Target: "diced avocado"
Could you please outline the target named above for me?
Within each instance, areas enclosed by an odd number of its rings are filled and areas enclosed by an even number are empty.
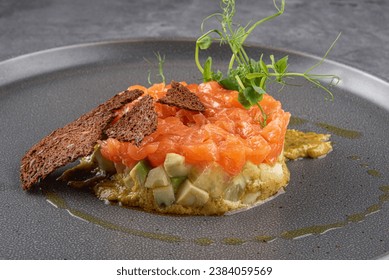
[[[154,199],[157,205],[161,207],[165,206],[169,206],[174,203],[175,199],[174,190],[172,186],[170,185],[168,186],[153,188],[153,193]]]
[[[100,169],[108,173],[116,173],[116,169],[114,163],[111,161],[103,157],[100,150],[100,145],[96,145],[94,149],[94,151],[93,155],[95,158],[97,162]]]
[[[167,174],[171,177],[176,177],[187,176],[189,168],[188,167],[185,163],[185,158],[181,155],[174,153],[168,153],[166,156],[164,163],[164,167]]]
[[[241,202],[244,204],[252,204],[256,202],[258,197],[259,197],[261,193],[259,192],[248,192],[250,193],[246,193],[241,199]]]
[[[117,173],[125,173],[128,168],[128,167],[121,163],[114,163],[115,169]]]
[[[191,172],[189,173],[188,177],[193,184],[195,186],[206,191],[212,197],[218,197],[222,196],[224,192],[227,185],[228,185],[229,177],[220,165],[216,164],[212,164],[204,169],[199,170],[199,169],[192,168]]]
[[[272,166],[267,164],[259,164],[260,173],[261,179],[263,182],[268,182],[272,181],[277,182],[282,181],[284,176],[282,165],[281,163],[277,163]]]
[[[259,179],[260,173],[259,166],[252,163],[248,161],[244,166],[241,173],[247,181],[248,180],[254,180]]]
[[[134,185],[135,183],[133,179],[130,174],[127,174],[123,176],[122,180],[124,184],[126,187],[131,189]]]
[[[244,176],[241,174],[239,174],[233,178],[225,191],[224,195],[224,199],[231,201],[238,201],[242,195],[244,191],[246,186],[246,182]]]
[[[170,178],[174,191],[174,192],[178,192],[177,191],[180,186],[187,178],[186,176],[182,176],[178,177],[174,177]]]
[[[204,205],[208,200],[209,198],[209,194],[205,191],[195,186],[187,179],[182,185],[179,190],[177,194],[177,199],[176,203],[185,206],[200,207]]]
[[[148,174],[144,186],[147,188],[154,188],[167,186],[171,186],[171,182],[169,177],[162,166],[158,166],[158,167],[151,169]]]
[[[146,179],[149,172],[150,168],[147,162],[143,160],[137,163],[130,172],[130,176],[135,183],[136,184],[139,186],[144,186],[145,184]]]

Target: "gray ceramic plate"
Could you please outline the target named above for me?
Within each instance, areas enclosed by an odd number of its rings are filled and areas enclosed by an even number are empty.
[[[55,181],[58,171],[41,184],[46,191],[23,192],[19,182],[19,162],[25,151],[46,134],[74,119],[116,93],[133,84],[147,85],[147,73],[151,66],[145,60],[155,61],[154,52],[166,54],[165,73],[168,79],[199,82],[200,78],[193,61],[194,42],[184,41],[156,41],[112,42],[82,45],[56,49],[19,57],[0,63],[0,140],[1,144],[0,179],[0,258],[9,259],[364,259],[385,258],[389,251],[389,167],[388,163],[389,131],[389,85],[385,82],[355,69],[333,62],[325,62],[319,71],[340,75],[343,81],[334,90],[335,98],[333,102],[325,100],[326,94],[301,80],[292,81],[303,86],[289,87],[279,93],[277,87],[269,90],[283,102],[283,107],[294,115],[291,127],[303,130],[310,130],[333,134],[334,151],[324,159],[289,162],[292,177],[286,192],[269,202],[244,212],[222,217],[192,217],[164,216],[105,204],[86,192],[72,190]],[[252,56],[259,56],[260,51],[278,57],[288,54],[292,70],[303,70],[318,62],[318,58],[299,53],[258,47],[247,49]],[[224,67],[229,54],[226,48],[211,49],[217,67]]]

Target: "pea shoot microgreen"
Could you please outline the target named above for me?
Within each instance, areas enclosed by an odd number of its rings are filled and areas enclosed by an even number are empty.
[[[253,106],[257,106],[261,109],[262,117],[261,121],[262,126],[266,126],[267,117],[259,102],[262,100],[263,96],[266,92],[266,87],[267,83],[279,83],[283,87],[287,85],[286,78],[301,77],[305,79],[323,90],[329,95],[331,100],[333,100],[333,95],[329,88],[323,85],[319,80],[330,79],[330,85],[337,84],[341,78],[335,75],[318,75],[311,72],[322,64],[332,49],[339,38],[340,33],[327,51],[322,59],[316,64],[312,66],[302,73],[288,72],[288,55],[276,60],[273,54],[268,57],[270,61],[266,63],[262,53],[258,61],[249,57],[246,52],[243,45],[247,38],[258,26],[283,14],[285,7],[285,0],[281,0],[280,4],[275,0],[273,2],[276,12],[272,15],[244,26],[233,22],[233,19],[236,11],[235,6],[235,0],[221,0],[221,8],[222,12],[212,14],[204,19],[201,25],[201,29],[203,33],[196,41],[195,54],[195,62],[200,72],[202,73],[204,82],[213,81],[218,81],[225,89],[237,90],[239,93],[238,100],[247,110]],[[212,71],[212,57],[208,57],[203,66],[200,61],[200,51],[206,50],[211,46],[213,42],[218,42],[221,44],[228,44],[232,54],[230,59],[226,77],[220,70]],[[220,24],[220,28],[211,30],[204,32],[204,24],[211,19],[216,19]]]
[[[154,52],[154,54],[158,61],[158,72],[157,77],[159,77],[160,78],[162,83],[165,83],[165,78],[163,68],[165,61],[165,55],[162,56],[159,52]],[[148,82],[150,85],[154,83],[151,80],[151,70],[149,70],[148,73]],[[145,59],[149,64],[152,64],[149,60]]]

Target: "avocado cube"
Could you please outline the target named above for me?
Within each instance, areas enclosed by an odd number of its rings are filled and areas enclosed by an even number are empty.
[[[167,174],[171,177],[178,177],[187,176],[189,168],[188,167],[185,163],[185,159],[186,158],[181,155],[174,153],[168,153],[166,156],[164,163],[164,170],[165,168]]]
[[[110,173],[116,173],[116,169],[115,166],[113,162],[103,157],[100,150],[100,145],[96,145],[94,149],[94,151],[93,155],[97,162],[100,169],[105,172]]]
[[[123,175],[122,180],[123,184],[128,188],[131,189],[134,185],[135,183],[133,179],[130,175],[131,174],[125,174],[127,175]]]
[[[246,182],[244,176],[241,174],[239,174],[232,179],[224,193],[224,199],[231,201],[238,201],[242,195],[246,187]]]
[[[175,200],[174,190],[172,186],[170,184],[169,186],[157,187],[152,189],[155,203],[160,207],[164,207],[169,206],[173,204]]]
[[[134,166],[130,172],[130,176],[137,186],[144,186],[147,176],[149,172],[150,168],[146,161],[142,160],[143,161],[140,161]]]
[[[205,191],[195,186],[187,179],[182,185],[179,190],[177,194],[177,199],[176,203],[184,206],[199,207],[203,206],[208,200],[209,198],[209,194]]]
[[[151,169],[148,174],[144,186],[147,188],[153,188],[160,187],[171,186],[171,182],[169,177],[162,166],[158,166],[158,167]]]
[[[200,169],[192,168],[191,172],[189,173],[188,177],[193,183],[193,185],[207,192],[212,198],[222,197],[222,196],[229,181],[229,177],[227,173],[223,169],[221,166],[215,163],[210,165],[204,169]]]
[[[187,178],[186,176],[181,176],[179,177],[174,177],[170,178],[174,191],[177,192],[178,189],[181,185]]]

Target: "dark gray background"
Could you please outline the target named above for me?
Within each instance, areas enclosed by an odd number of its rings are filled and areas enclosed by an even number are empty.
[[[45,49],[79,43],[143,37],[195,37],[200,34],[199,25],[202,18],[218,10],[219,0],[203,1],[176,0],[168,1],[147,0],[143,1],[108,0],[33,0],[0,0],[0,61],[20,55]],[[342,36],[329,58],[363,70],[387,80],[389,69],[386,62],[389,62],[389,2],[385,0],[287,0],[285,14],[271,23],[266,23],[249,37],[251,41],[271,47],[292,49],[321,56],[338,34],[342,31]],[[237,6],[237,16],[244,24],[250,19],[257,19],[271,14],[275,10],[271,0],[241,0]]]

